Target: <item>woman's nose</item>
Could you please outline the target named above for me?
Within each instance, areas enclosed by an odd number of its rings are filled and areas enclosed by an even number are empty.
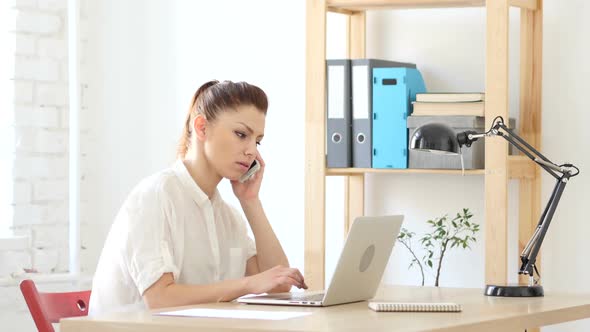
[[[249,143],[245,151],[245,154],[249,156],[255,156],[257,151],[257,145],[255,140],[253,143]]]

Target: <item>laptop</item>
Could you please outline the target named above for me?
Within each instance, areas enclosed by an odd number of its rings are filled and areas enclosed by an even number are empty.
[[[379,286],[383,274],[399,232],[403,219],[403,215],[367,217],[357,217],[350,230],[328,288],[324,291],[312,292],[284,293],[242,297],[237,299],[239,303],[284,305],[321,307],[367,300],[374,297]]]

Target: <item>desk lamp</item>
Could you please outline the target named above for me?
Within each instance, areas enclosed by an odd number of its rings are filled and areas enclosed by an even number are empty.
[[[498,116],[494,120],[490,129],[484,133],[478,133],[474,131],[466,131],[456,134],[452,128],[440,123],[429,123],[417,128],[411,138],[410,149],[446,154],[459,154],[462,146],[470,147],[473,142],[480,138],[494,136],[502,137],[555,178],[557,182],[535,230],[520,256],[521,266],[518,274],[529,275],[529,285],[486,285],[485,295],[492,296],[515,297],[535,297],[544,295],[543,288],[534,277],[534,272],[540,277],[535,265],[536,258],[564,189],[569,179],[579,174],[579,168],[569,163],[558,165],[553,163],[506,126],[502,117]]]

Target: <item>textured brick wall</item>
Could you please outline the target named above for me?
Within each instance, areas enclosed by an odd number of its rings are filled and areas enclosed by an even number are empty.
[[[28,235],[30,239],[30,246],[22,250],[0,251],[0,279],[19,272],[24,268],[33,269],[41,273],[65,273],[68,269],[68,62],[67,35],[67,0],[14,0],[13,4],[16,16],[14,35],[16,43],[14,81],[14,119],[16,146],[13,173],[13,200],[14,216],[12,224],[13,233]],[[18,287],[0,286],[0,319],[7,331],[36,331]],[[78,288],[70,283],[48,284],[38,284],[41,290],[72,290]],[[88,140],[89,130],[82,127],[81,138],[82,157],[86,156],[84,141]],[[82,113],[86,109],[83,97],[86,88],[85,77],[81,77],[82,83]],[[84,11],[86,1],[82,0],[80,4],[82,25],[87,15]],[[81,34],[81,49],[86,45],[87,35]],[[87,230],[86,223],[82,219],[81,231]],[[88,176],[82,169],[82,177]],[[91,287],[87,283],[83,288]],[[82,210],[87,205],[83,203]]]
[[[20,250],[0,251],[0,278],[19,272],[24,268],[33,269],[41,273],[66,273],[68,268],[68,82],[67,15],[67,0],[13,0],[16,22],[14,30],[15,45],[14,98],[14,120],[16,145],[13,174],[13,198],[14,218],[11,225],[15,234],[29,235],[30,247]],[[36,331],[18,286],[0,286],[0,319],[7,331]],[[71,283],[37,284],[41,290],[62,291],[89,288],[89,283],[87,279],[84,285],[75,285]],[[85,143],[89,136],[89,130],[83,126],[81,136],[82,159],[86,160]],[[81,13],[80,24],[84,27],[86,15],[85,11],[86,1],[80,0]],[[82,76],[82,113],[87,109],[83,96],[87,87],[86,78]],[[80,35],[81,40],[80,53],[87,43],[87,33],[82,31]],[[82,179],[88,177],[82,162]],[[82,219],[82,234],[87,229],[86,222]],[[81,210],[82,218],[86,204],[82,202]],[[87,266],[82,264],[83,271]]]
[[[31,239],[31,247],[21,252],[3,253],[5,266],[20,266],[46,273],[59,272],[67,272],[68,254],[68,89],[67,26],[67,0],[19,0],[15,2],[16,16],[16,25],[14,33],[16,42],[14,79],[15,91],[15,105],[14,112],[16,143],[16,154],[13,177],[14,182],[13,199],[14,214],[13,229],[15,233],[29,235]],[[81,147],[88,136],[87,130],[82,133]],[[81,89],[87,89],[86,85],[82,84]]]

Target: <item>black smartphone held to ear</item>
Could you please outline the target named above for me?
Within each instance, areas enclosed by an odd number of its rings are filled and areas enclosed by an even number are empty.
[[[260,166],[256,159],[254,160],[247,172],[240,177],[239,180],[240,183],[243,183],[251,179],[254,174],[260,169]]]

